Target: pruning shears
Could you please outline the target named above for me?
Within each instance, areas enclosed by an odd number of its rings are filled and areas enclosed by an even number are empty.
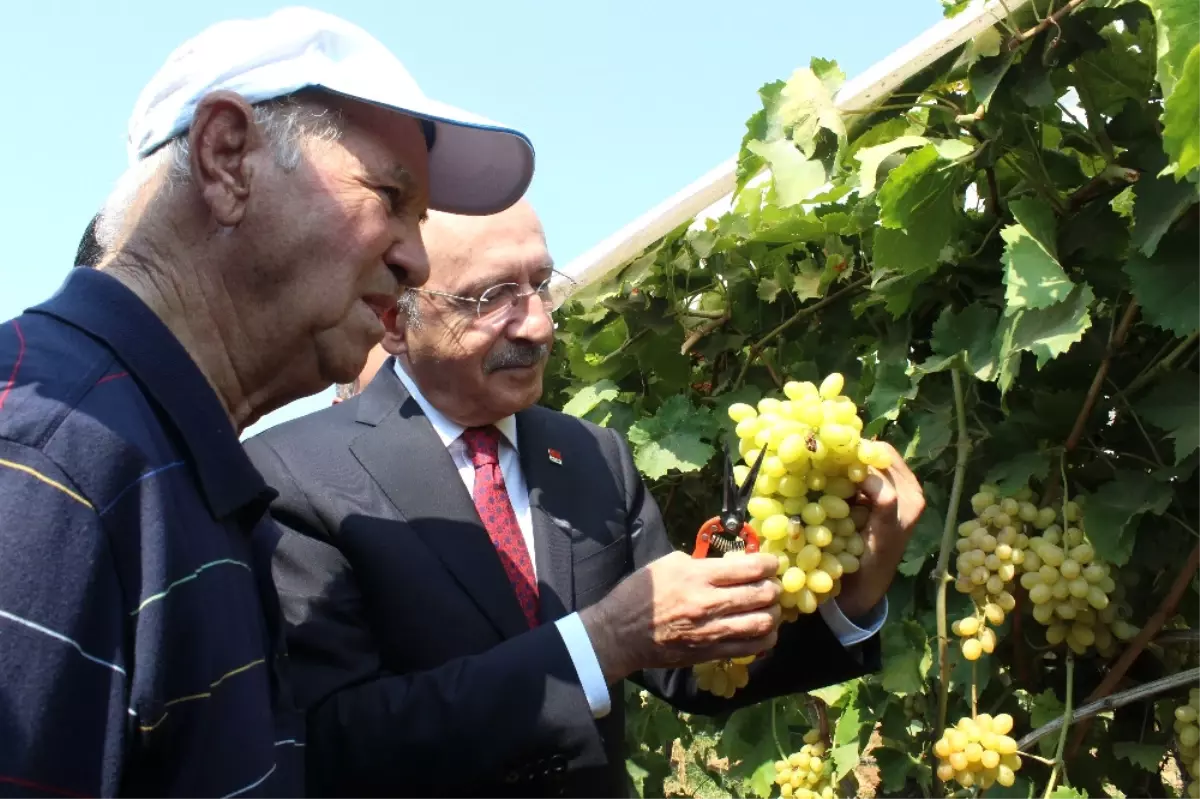
[[[740,488],[736,485],[728,443],[725,449],[725,465],[723,489],[723,502],[721,514],[706,521],[700,528],[697,534],[693,557],[699,559],[708,557],[710,547],[722,553],[735,550],[743,550],[749,553],[759,552],[759,538],[757,532],[746,521],[747,506],[767,450],[763,448]]]

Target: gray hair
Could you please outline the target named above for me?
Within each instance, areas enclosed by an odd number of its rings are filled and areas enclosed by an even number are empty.
[[[166,192],[189,183],[191,172],[189,145],[186,130],[128,169],[118,180],[114,189],[105,202],[96,225],[96,238],[102,250],[107,252],[118,244],[131,210],[142,197],[143,189],[159,180],[154,195],[144,200],[151,201]],[[302,159],[304,143],[311,140],[336,141],[343,135],[344,121],[341,113],[322,104],[318,96],[314,102],[313,92],[301,92],[293,95],[263,102],[253,106],[255,123],[261,128],[280,168],[290,172],[298,167]]]

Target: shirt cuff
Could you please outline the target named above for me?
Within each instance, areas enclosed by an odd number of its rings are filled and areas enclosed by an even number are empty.
[[[580,682],[594,718],[602,718],[611,711],[611,698],[603,673],[586,630],[577,612],[554,622],[563,640]]]
[[[878,632],[886,620],[888,612],[888,601],[886,595],[880,602],[863,616],[852,621],[842,612],[835,599],[821,604],[819,610],[826,624],[844,647],[849,647],[863,642]]]

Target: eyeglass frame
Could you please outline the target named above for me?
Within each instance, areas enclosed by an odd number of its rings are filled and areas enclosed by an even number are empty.
[[[578,285],[577,281],[564,273],[552,268],[550,273],[534,290],[520,293],[514,291],[512,300],[507,309],[509,313],[525,298],[535,294],[539,295],[547,314],[550,315],[562,307]],[[434,290],[410,287],[406,291],[443,297],[463,302],[475,304],[476,320],[484,320],[504,307],[500,305],[496,310],[490,311],[485,315],[482,305],[489,292],[508,286],[520,288],[521,284],[509,280],[488,287],[477,297],[471,297]],[[541,290],[557,277],[566,280],[570,287],[556,304],[550,298],[541,296]]]

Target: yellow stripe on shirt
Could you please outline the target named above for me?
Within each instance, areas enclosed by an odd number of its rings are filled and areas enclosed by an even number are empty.
[[[95,507],[86,499],[75,491],[28,466],[18,463],[3,459],[0,459],[0,465],[26,473],[64,493],[91,510]]]

